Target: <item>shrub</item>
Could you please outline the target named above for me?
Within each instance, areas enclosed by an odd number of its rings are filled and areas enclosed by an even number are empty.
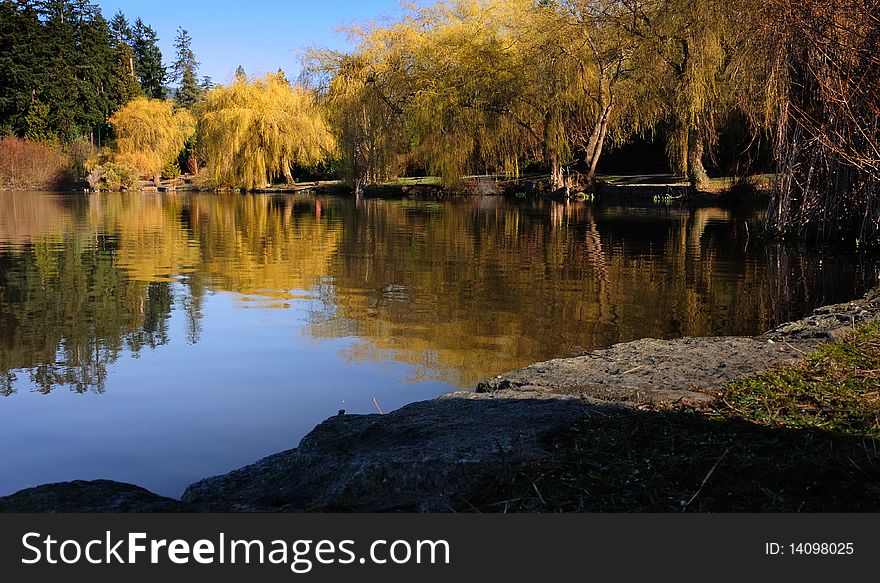
[[[89,170],[96,165],[96,160],[98,152],[95,146],[87,139],[81,137],[76,139],[67,145],[64,150],[68,160],[68,164],[70,172],[73,178],[80,181],[84,180],[88,174]]]
[[[114,191],[129,190],[133,189],[139,185],[139,180],[138,171],[126,165],[113,162],[107,162],[94,168],[87,177],[88,182],[93,189]]]
[[[206,168],[202,168],[193,176],[192,184],[197,190],[208,191],[217,190],[218,186],[213,173]]]
[[[168,180],[179,178],[181,174],[181,170],[179,166],[177,161],[167,163],[162,170],[161,174],[161,178]]]
[[[0,140],[0,187],[5,188],[38,190],[43,189],[58,189],[70,183],[71,179],[67,161],[60,151],[56,148],[15,137],[5,137]]]

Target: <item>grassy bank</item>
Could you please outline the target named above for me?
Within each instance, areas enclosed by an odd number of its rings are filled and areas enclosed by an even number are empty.
[[[553,459],[524,466],[511,463],[509,471],[462,501],[462,510],[497,511],[626,511],[783,512],[880,511],[880,406],[880,325],[870,325],[857,329],[844,340],[823,347],[796,364],[737,381],[718,391],[714,403],[700,410],[673,407],[653,408],[610,415],[593,413],[567,432],[548,436],[557,454]]]

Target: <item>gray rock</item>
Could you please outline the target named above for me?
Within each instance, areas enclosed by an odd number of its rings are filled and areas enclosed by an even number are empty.
[[[347,415],[330,418],[305,437],[298,448],[274,455],[228,474],[198,482],[186,488],[183,501],[203,511],[305,511],[309,510],[377,512],[398,510],[419,511],[447,511],[461,502],[458,497],[472,489],[480,480],[503,470],[507,465],[544,457],[549,453],[541,435],[570,426],[589,406],[616,410],[615,406],[591,405],[574,398],[543,398],[539,395],[501,394],[480,398],[469,392],[413,404],[386,415]]]
[[[44,485],[20,491],[7,497],[0,498],[0,512],[35,513],[84,513],[88,512],[107,513],[123,513],[184,512],[189,509],[179,501],[160,496],[138,486],[105,480],[76,481]]]
[[[696,404],[713,399],[707,390],[721,387],[732,380],[775,366],[801,358],[816,342],[800,341],[772,343],[762,338],[714,337],[667,340],[646,339],[620,344],[579,357],[554,360],[529,366],[480,383],[477,387],[477,393],[489,393],[501,390],[521,390],[584,396],[605,401],[615,401],[633,404],[676,402],[684,404]]]
[[[765,334],[766,338],[781,340],[816,339],[825,340],[836,340],[857,326],[862,324],[880,321],[880,288],[877,288],[860,300],[817,308],[812,315],[796,321],[783,324]]]
[[[554,360],[529,366],[480,383],[476,389],[478,393],[490,393],[501,390],[577,395],[590,398],[634,404],[655,403],[699,404],[713,399],[712,390],[723,387],[731,381],[800,359],[822,343],[837,339],[860,324],[880,321],[880,290],[874,290],[861,300],[818,308],[812,315],[797,321],[784,324],[759,337],[728,337],[684,338],[672,340],[644,339],[616,345],[604,350],[598,350],[579,357]]]

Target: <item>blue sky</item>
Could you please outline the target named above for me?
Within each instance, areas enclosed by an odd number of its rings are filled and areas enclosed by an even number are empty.
[[[108,21],[120,8],[132,22],[139,16],[157,31],[166,65],[174,58],[173,42],[178,26],[187,29],[193,38],[193,49],[200,64],[199,75],[210,75],[216,84],[230,82],[238,65],[243,65],[249,75],[275,71],[281,67],[292,79],[299,71],[297,49],[315,46],[343,49],[348,47],[345,35],[337,31],[342,24],[360,23],[379,18],[393,17],[401,13],[400,0],[192,0],[181,2],[161,2],[154,0],[96,0]]]

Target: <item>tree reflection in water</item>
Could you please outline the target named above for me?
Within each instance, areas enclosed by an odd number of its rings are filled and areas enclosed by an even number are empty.
[[[345,360],[406,363],[410,381],[439,380],[463,389],[488,376],[548,358],[561,357],[636,338],[758,333],[822,304],[849,299],[877,282],[877,263],[871,257],[765,244],[753,235],[757,210],[658,206],[630,207],[588,203],[524,202],[487,197],[438,202],[359,200],[329,197],[208,194],[97,194],[86,197],[4,192],[0,196],[0,394],[12,395],[26,376],[35,390],[47,393],[58,387],[101,392],[112,385],[110,367],[120,356],[171,344],[166,350],[182,350],[199,341],[212,314],[204,308],[207,293],[232,293],[243,307],[270,310],[307,302],[309,317],[298,332],[312,339],[355,339],[340,350]],[[168,323],[174,310],[185,316],[186,325],[178,344]]]

